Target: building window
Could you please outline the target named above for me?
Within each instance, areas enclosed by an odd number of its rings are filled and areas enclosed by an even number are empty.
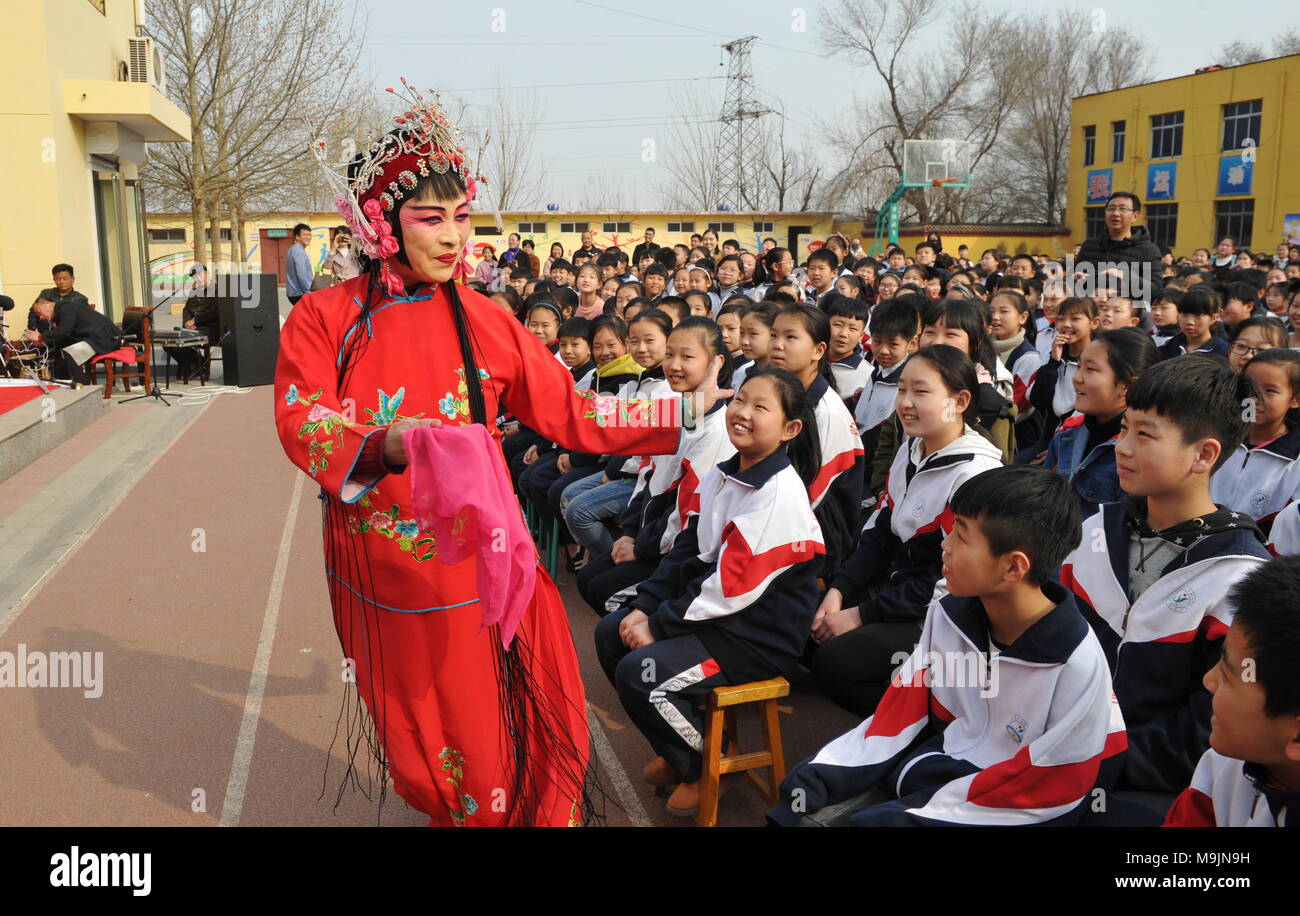
[[[1084,144],[1083,161],[1084,166],[1091,166],[1095,163],[1096,130],[1096,126],[1083,126],[1083,140]]]
[[[1145,223],[1150,237],[1154,244],[1160,247],[1175,248],[1176,242],[1178,203],[1168,203],[1166,204],[1148,204],[1145,211]]]
[[[498,235],[500,230],[499,227],[488,225],[486,226],[478,226],[474,228],[474,236],[494,236]]]
[[[774,233],[773,222],[767,222],[755,221],[753,224],[753,231],[757,233]]]
[[[546,222],[520,222],[517,229],[518,233],[522,234],[526,233],[546,235]]]
[[[581,233],[589,231],[589,222],[561,222],[560,227],[561,233]]]
[[[1152,134],[1150,159],[1170,158],[1181,156],[1183,133],[1183,111],[1151,116]]]
[[[157,229],[151,228],[149,231],[149,242],[177,242],[184,243],[186,240],[186,230],[182,228]]]
[[[694,221],[684,222],[670,222],[667,223],[667,231],[674,233],[693,233],[695,229]]]
[[[1084,233],[1086,238],[1092,238],[1101,235],[1105,230],[1104,206],[1084,207],[1085,225]]]
[[[631,222],[605,222],[601,225],[603,234],[624,233],[631,233]]]
[[[219,240],[222,242],[229,242],[231,239],[231,229],[228,227],[221,227],[219,230]],[[205,243],[211,243],[211,238],[210,229],[205,227],[203,234]]]
[[[1119,163],[1124,160],[1126,123],[1125,121],[1114,121],[1112,125],[1112,163]]]
[[[1253,227],[1253,198],[1243,200],[1220,200],[1215,202],[1215,242],[1227,236],[1233,238],[1238,248],[1246,248],[1250,246]]]
[[[1251,145],[1258,146],[1260,139],[1260,126],[1262,107],[1262,100],[1251,101],[1228,104],[1223,106],[1223,130],[1222,151],[1233,151],[1245,148],[1249,139]]]
[[[708,223],[708,228],[712,230],[716,233],[735,233],[735,223],[734,222],[712,222]]]

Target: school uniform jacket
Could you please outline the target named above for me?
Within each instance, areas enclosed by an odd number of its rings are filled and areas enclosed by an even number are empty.
[[[1044,360],[1038,352],[1034,345],[1027,340],[1023,341],[1007,355],[1004,364],[1013,377],[1013,385],[1012,400],[1018,411],[1016,423],[1024,422],[1032,413],[1032,406],[1028,399],[1028,393]]]
[[[878,366],[873,367],[871,378],[856,406],[854,416],[861,434],[864,452],[864,460],[871,460],[881,436],[881,428],[894,414],[897,398],[899,378],[904,361],[889,369]]]
[[[1158,349],[1158,356],[1161,361],[1190,353],[1186,347],[1186,335],[1180,332],[1167,341]],[[1208,353],[1226,357],[1228,352],[1228,344],[1226,338],[1216,335],[1212,335],[1209,340],[1190,352],[1195,353]]]
[[[831,364],[836,390],[841,400],[848,402],[860,389],[864,389],[870,382],[873,365],[865,359],[860,351],[856,350],[844,358]]]
[[[860,606],[867,599],[870,586],[880,586],[874,601],[863,609],[863,624],[880,621],[922,621],[941,573],[941,542],[952,529],[953,517],[949,504],[956,489],[969,478],[1003,464],[1001,449],[967,426],[963,435],[945,447],[921,459],[922,441],[914,438],[905,439],[896,454],[880,506],[871,515],[861,533],[856,551],[837,571],[830,585],[843,593],[843,607]]]
[[[1276,515],[1284,508],[1296,500],[1300,490],[1300,427],[1292,427],[1271,442],[1253,448],[1243,442],[1212,476],[1209,494],[1215,503],[1249,515],[1267,530]]]
[[[703,641],[717,663],[732,679],[769,677],[792,668],[804,648],[818,601],[816,578],[825,549],[821,529],[810,506],[805,486],[782,448],[743,472],[738,454],[719,463],[704,476],[698,491],[698,508],[653,577],[639,584],[631,605],[647,613],[652,634],[659,640],[693,633]]]
[[[1076,393],[1072,381],[1078,369],[1078,360],[1065,352],[1060,360],[1048,359],[1039,369],[1027,393],[1027,401],[1044,416],[1044,437],[1050,437],[1059,427],[1061,421],[1074,411]]]
[[[699,423],[695,435],[685,437],[674,455],[655,457],[639,476],[637,486],[621,519],[624,535],[636,539],[635,551],[638,559],[652,563],[669,552],[689,513],[699,513],[699,482],[718,462],[736,454],[726,429],[726,401],[718,401]]]
[[[932,601],[918,645],[894,676],[874,715],[797,766],[780,785],[780,803],[766,814],[777,823],[793,826],[801,814],[849,799],[879,784],[887,787],[898,799],[870,806],[850,817],[854,826],[963,825],[1069,825],[1077,822],[1090,805],[1095,788],[1109,789],[1119,769],[1118,759],[1125,747],[1124,723],[1113,693],[1105,655],[1067,590],[1048,582],[1043,592],[1058,605],[990,662],[989,622],[980,600],[943,594]]]
[[[821,454],[821,466],[813,482],[808,488],[808,497],[822,529],[826,551],[824,574],[829,576],[853,551],[861,518],[861,503],[864,478],[864,462],[862,442],[852,415],[825,378],[819,375],[806,392],[815,414]]]
[[[1289,556],[1300,555],[1300,503],[1292,503],[1276,514],[1269,531],[1268,550],[1274,556]]]
[[[1192,776],[1191,783],[1177,798],[1167,815],[1164,826],[1206,827],[1300,827],[1300,792],[1287,790],[1276,785],[1264,766],[1224,756],[1209,748],[1201,758]]]
[[[636,380],[625,385],[619,392],[619,399],[651,400],[676,397],[664,376],[662,365],[644,371]],[[605,472],[610,481],[625,479],[635,479],[648,461],[649,456],[609,456]]]
[[[1195,765],[1208,745],[1211,696],[1201,683],[1204,673],[1219,661],[1223,639],[1231,623],[1231,609],[1224,597],[1235,582],[1269,557],[1252,522],[1243,517],[1241,526],[1194,538],[1188,534],[1184,552],[1163,568],[1160,578],[1133,601],[1128,598],[1131,533],[1128,516],[1145,517],[1140,500],[1130,499],[1104,505],[1084,523],[1080,546],[1067,557],[1060,571],[1060,582],[1073,592],[1106,652],[1130,739],[1122,783],[1131,788],[1176,792],[1187,785]]]

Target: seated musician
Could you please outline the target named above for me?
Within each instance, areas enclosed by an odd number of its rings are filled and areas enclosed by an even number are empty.
[[[120,348],[121,331],[110,319],[84,302],[67,297],[56,304],[53,297],[42,293],[31,307],[35,315],[50,326],[46,331],[29,330],[24,333],[24,340],[48,344],[50,351],[52,376],[57,380],[89,383],[89,378],[82,366],[63,352],[63,348],[79,342],[89,343],[96,355],[111,352]]]
[[[203,332],[209,345],[216,343],[219,335],[219,313],[216,299],[210,294],[206,269],[201,265],[195,265],[191,270],[191,294],[187,299],[182,315],[182,325],[184,329]],[[192,347],[164,347],[164,351],[175,360],[178,366],[178,379],[184,383],[197,372],[205,362],[207,348]]]

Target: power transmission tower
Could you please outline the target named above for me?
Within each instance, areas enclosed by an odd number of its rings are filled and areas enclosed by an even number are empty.
[[[717,167],[718,206],[735,210],[755,210],[757,193],[761,183],[762,155],[757,118],[772,111],[754,100],[754,85],[750,62],[751,46],[759,37],[751,35],[721,45],[729,55],[726,91],[721,114],[720,151]]]

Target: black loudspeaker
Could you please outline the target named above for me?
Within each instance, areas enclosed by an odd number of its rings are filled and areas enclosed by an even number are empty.
[[[216,297],[220,324],[219,344],[222,351],[223,382],[231,386],[248,387],[273,384],[278,353],[279,333],[279,302],[275,274],[224,275],[219,281],[226,295]]]

